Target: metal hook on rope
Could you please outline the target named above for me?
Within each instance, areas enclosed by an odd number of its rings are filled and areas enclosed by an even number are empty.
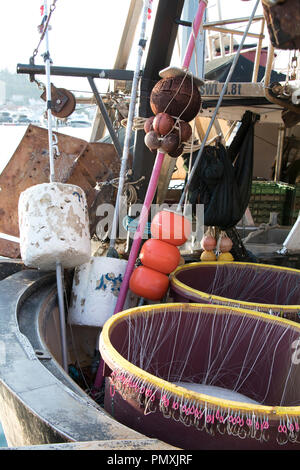
[[[58,145],[58,138],[56,134],[53,134],[52,137],[52,147],[55,153],[54,158],[58,157],[59,155],[60,157],[60,153]]]

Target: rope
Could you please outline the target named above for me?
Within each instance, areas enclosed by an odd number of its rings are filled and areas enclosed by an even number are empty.
[[[201,143],[195,143],[192,136],[188,141],[184,143],[183,152],[181,153],[188,153],[193,152],[200,149],[201,147]],[[140,117],[136,117],[133,121],[133,123],[132,130],[137,131],[143,130],[144,129],[144,125],[147,119],[147,118]],[[221,136],[217,135],[211,139],[207,142],[207,146],[215,141]],[[127,120],[126,118],[122,120],[121,121],[121,125],[124,127],[128,126],[127,125]]]
[[[41,34],[37,47],[35,48],[31,57],[29,61],[32,65],[34,64],[34,60],[38,52],[39,48],[41,44],[48,32],[49,28],[49,24],[52,14],[56,8],[56,4],[57,0],[53,0],[53,2],[51,6],[50,7],[50,12],[48,15],[45,11],[46,4],[44,4],[41,8],[41,14],[44,14],[44,16],[41,23],[38,27],[38,29]],[[30,74],[30,81],[36,83],[39,89],[43,90],[45,92],[46,90],[46,86],[40,81],[36,79],[34,74]],[[43,55],[45,62],[47,57],[48,52],[47,50]],[[47,36],[46,39],[47,41]]]
[[[138,179],[138,180],[133,182],[129,181],[124,181],[123,186],[122,194],[126,194],[127,198],[127,203],[130,204],[134,204],[136,203],[138,198],[137,195],[137,191],[134,186],[145,179],[145,175]],[[119,188],[120,178],[115,178],[113,179],[108,181],[102,182],[97,182],[96,186],[96,190],[101,190],[102,187],[109,185],[113,186],[115,188]]]
[[[48,30],[49,23],[51,18],[52,14],[56,7],[56,4],[57,0],[53,0],[53,2],[51,6],[50,7],[50,11],[49,15],[46,14],[43,19],[41,24],[38,27],[41,33],[40,39],[38,44],[36,48],[34,49],[32,58],[33,57],[35,57],[37,55],[39,47],[43,40]],[[41,11],[43,14],[44,10],[44,7],[41,7]]]
[[[255,231],[251,232],[242,240],[244,244],[254,237],[260,234],[265,233],[270,230],[281,227],[277,224],[275,225],[265,224],[267,223],[262,223]]]

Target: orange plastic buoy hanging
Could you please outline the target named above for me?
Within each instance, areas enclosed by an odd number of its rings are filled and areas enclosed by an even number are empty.
[[[133,273],[130,279],[129,286],[132,292],[143,298],[151,300],[160,300],[167,292],[169,285],[169,278],[167,275],[174,271],[178,265],[182,262],[179,249],[176,247],[185,243],[191,232],[191,225],[188,219],[182,215],[164,210],[155,215],[152,221],[151,230],[152,238],[146,241],[143,246],[140,253],[140,260],[143,265],[136,268]]]
[[[153,238],[161,240],[176,246],[180,246],[184,244],[190,236],[191,230],[191,224],[189,220],[185,217],[179,214],[170,211],[164,210],[157,213],[153,218],[151,225],[151,234]]]
[[[225,231],[221,231],[221,233],[218,242],[219,251],[223,253],[230,252],[233,246],[233,242],[232,241],[227,235]]]
[[[166,274],[169,274],[176,269],[180,261],[180,254],[179,249],[175,246],[160,240],[156,239],[148,239],[144,244],[141,250],[140,255],[140,259],[143,265],[150,268]]]
[[[230,252],[233,246],[232,240],[228,237],[226,232],[221,230],[220,234],[216,240],[215,228],[209,226],[201,241],[201,247],[203,251],[200,256],[200,260],[205,262],[210,261],[234,261],[234,257]]]
[[[160,272],[152,269],[145,266],[139,266],[134,270],[129,282],[129,289],[137,295],[143,298],[151,300],[160,300],[166,293],[168,289],[169,285],[169,279],[167,275]]]
[[[217,241],[214,234],[212,227],[208,227],[208,228],[201,241],[201,248],[205,251],[211,251],[215,249],[217,245]]]

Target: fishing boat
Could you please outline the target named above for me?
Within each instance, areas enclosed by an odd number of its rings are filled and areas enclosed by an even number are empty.
[[[40,45],[45,41],[44,65],[35,64],[36,51],[27,64],[16,63],[17,71],[43,90],[41,97],[47,107],[46,128],[31,124],[1,175],[0,224],[0,419],[10,449],[71,449],[176,451],[199,450],[299,449],[300,400],[292,383],[297,383],[300,296],[299,291],[300,248],[299,187],[299,73],[298,0],[241,2],[247,11],[244,17],[223,17],[222,0],[211,6],[210,0],[131,0],[114,69],[55,66],[51,61],[47,30],[55,18],[56,1],[49,7],[44,0]],[[96,111],[89,142],[54,129],[53,123],[71,119],[78,104],[87,100],[53,84],[56,77],[84,77],[89,84]],[[245,292],[250,275],[254,294],[245,298],[233,284],[242,278]],[[100,93],[97,86],[101,79],[112,80],[114,92]],[[136,51],[136,69],[128,70],[129,54]],[[274,66],[282,51],[286,53],[283,68]],[[296,22],[287,30],[282,18]],[[274,282],[281,282],[278,297]],[[279,30],[272,30],[276,18]],[[262,279],[268,294],[265,300]],[[264,384],[256,379],[264,374]],[[223,274],[216,280],[216,270]]]

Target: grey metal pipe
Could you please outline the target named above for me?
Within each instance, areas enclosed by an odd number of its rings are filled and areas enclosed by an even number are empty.
[[[61,341],[62,357],[62,364],[65,371],[68,372],[68,358],[67,351],[66,328],[66,319],[65,315],[64,294],[64,289],[63,272],[61,263],[56,263],[56,278],[57,284],[58,304],[59,308],[60,330]]]
[[[104,120],[114,145],[120,159],[122,158],[122,148],[120,144],[119,140],[112,125],[111,121],[105,106],[92,77],[88,76],[88,80],[91,88],[93,92],[97,103],[99,107]]]
[[[133,71],[120,69],[104,69],[84,68],[76,67],[54,66],[50,66],[51,76],[79,77],[87,78],[89,76],[96,78],[109,80],[113,80],[132,81],[133,77]],[[17,70],[16,68],[18,74],[41,75],[46,75],[46,70],[43,65],[25,64],[17,64]]]

